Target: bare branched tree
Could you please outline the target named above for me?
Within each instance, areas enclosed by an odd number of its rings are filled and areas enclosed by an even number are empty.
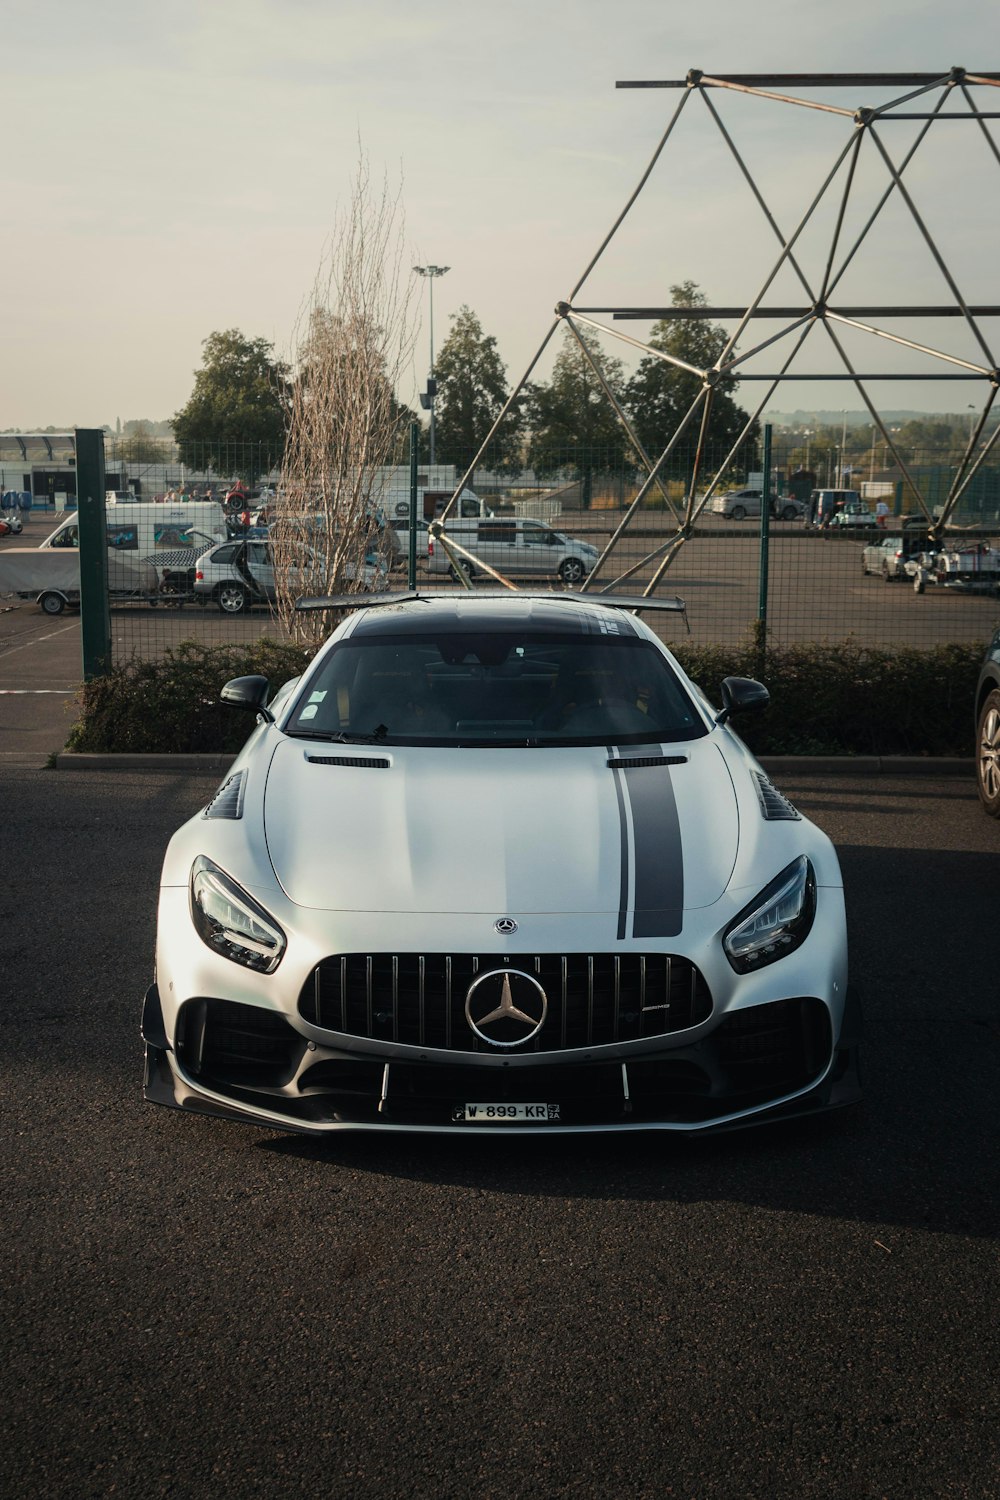
[[[398,405],[395,392],[400,376],[409,368],[414,340],[414,280],[405,269],[400,192],[391,193],[386,183],[373,193],[367,160],[361,155],[348,206],[338,223],[295,333],[294,371],[285,455],[271,530],[279,619],[294,640],[314,645],[324,638],[331,622],[321,613],[295,614],[297,596],[353,593],[371,586],[373,556],[388,566],[393,533],[379,525],[380,471],[400,460],[408,413]]]

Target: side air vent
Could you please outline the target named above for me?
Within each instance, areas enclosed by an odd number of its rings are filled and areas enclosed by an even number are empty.
[[[649,756],[620,758],[614,757],[609,758],[607,762],[608,767],[616,770],[678,765],[687,763],[688,756],[664,756]]]
[[[801,820],[801,815],[788,800],[779,792],[765,775],[755,771],[753,776],[764,820]]]
[[[243,793],[245,773],[241,770],[229,777],[223,782],[203,813],[206,818],[216,818],[236,820],[242,818],[243,808]]]
[[[375,769],[390,769],[390,761],[386,759],[370,757],[355,757],[307,755],[306,759],[313,764],[354,768]]]

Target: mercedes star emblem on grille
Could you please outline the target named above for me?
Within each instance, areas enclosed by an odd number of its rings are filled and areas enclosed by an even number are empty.
[[[485,973],[477,977],[468,988],[465,1006],[466,1020],[475,1035],[491,1046],[507,1049],[523,1046],[537,1036],[545,1022],[548,1008],[547,996],[541,984],[533,977],[520,971],[507,969]]]
[[[499,933],[505,935],[510,935],[517,931],[517,923],[512,917],[500,917],[494,924],[495,930]]]

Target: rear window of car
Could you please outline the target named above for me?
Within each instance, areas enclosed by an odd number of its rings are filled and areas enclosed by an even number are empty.
[[[303,737],[373,740],[380,743],[418,743],[465,747],[491,745],[524,746],[660,743],[697,738],[708,732],[705,721],[667,659],[652,643],[632,637],[561,635],[527,632],[451,633],[347,638],[326,657],[304,685],[284,731]]]
[[[241,543],[232,543],[221,546],[212,553],[211,560],[213,564],[223,564],[232,562]]]

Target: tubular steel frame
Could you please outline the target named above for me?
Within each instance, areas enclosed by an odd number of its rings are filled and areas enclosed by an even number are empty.
[[[619,82],[616,87],[684,90],[640,180],[567,299],[556,304],[553,324],[430,532],[441,543],[464,587],[473,588],[461,565],[464,560],[509,589],[516,587],[442,529],[461,493],[561,323],[569,327],[647,474],[582,588],[610,592],[652,562],[657,566],[642,595],[651,596],[688,537],[741,445],[783,381],[844,381],[852,383],[935,535],[942,536],[956,506],[1000,438],[1000,426],[981,444],[982,433],[1000,388],[1000,369],[979,320],[1000,315],[1000,305],[968,305],[902,178],[933,124],[949,119],[976,123],[999,166],[1000,148],[986,122],[1000,119],[1000,112],[979,109],[970,88],[1000,89],[1000,72],[974,73],[955,67],[943,73],[733,74],[723,79],[692,69],[682,80]],[[748,307],[576,307],[575,301],[645,187],[688,102],[695,94],[702,101],[781,248],[777,258]],[[791,235],[784,234],[710,97],[717,89],[842,116],[852,131]],[[882,381],[977,381],[986,386],[985,399],[939,516],[935,519],[866,386]],[[902,200],[954,299],[950,305],[832,306],[834,292],[886,204],[895,195]],[[656,460],[646,453],[580,330],[588,329],[699,377],[703,386]],[[738,324],[713,367],[702,370],[594,318],[609,315],[613,321],[727,319]],[[740,381],[762,382],[767,388],[728,454],[696,500],[705,465],[705,441],[715,388],[724,377],[738,374]],[[667,541],[609,581],[595,582],[627,532],[631,519],[654,484],[666,500],[677,529]],[[839,325],[927,356],[946,368],[924,373],[885,373],[856,369],[835,330]],[[888,184],[854,242],[839,261],[841,239],[859,157],[867,138],[887,171]],[[961,358],[881,327],[881,320],[962,317],[983,358],[981,362]],[[823,275],[817,290],[794,255],[796,244],[847,163]],[[668,497],[660,477],[663,464],[698,417],[698,436],[683,515]],[[905,89],[879,106],[852,109],[784,92],[790,88],[851,88]],[[793,361],[817,323],[823,327],[835,355],[833,371],[790,374]],[[762,306],[767,291],[786,264],[801,283],[805,301],[799,306]],[[878,131],[898,119],[923,122],[914,142],[897,165]],[[797,333],[791,352],[775,372],[763,374],[741,368],[769,347]],[[756,320],[777,320],[784,326],[737,356],[737,343]],[[936,103],[926,110],[903,110],[904,105],[937,93]],[[964,110],[944,109],[955,94],[965,102]]]

